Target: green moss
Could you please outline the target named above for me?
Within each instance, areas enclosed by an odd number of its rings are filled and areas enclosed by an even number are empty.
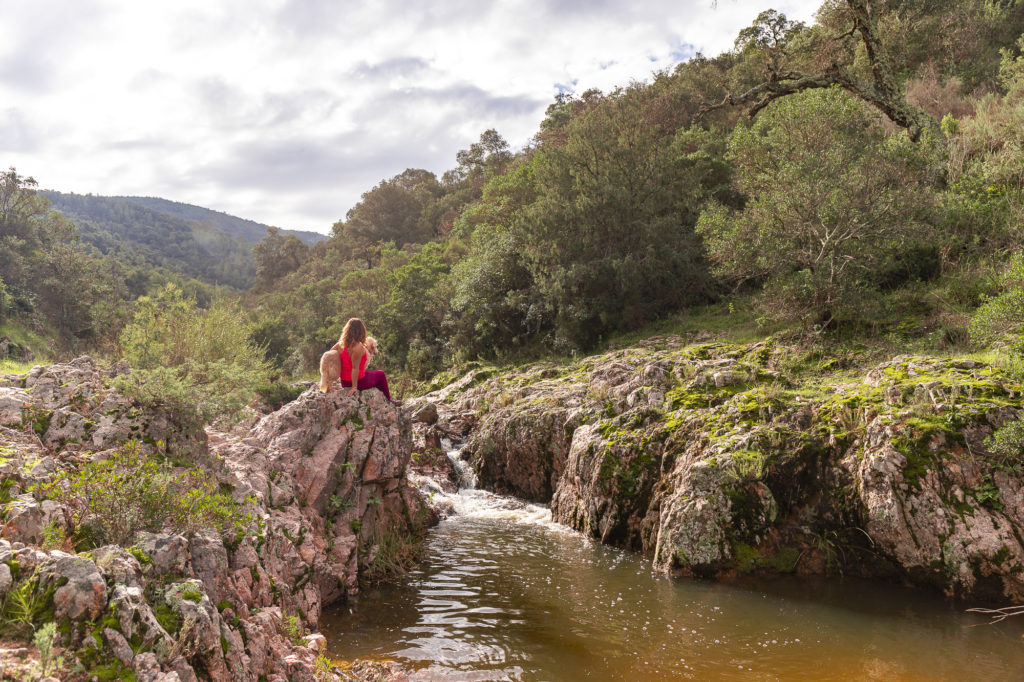
[[[202,601],[203,596],[202,592],[197,589],[192,588],[188,588],[182,592],[181,597],[182,599],[198,603]]]
[[[139,561],[140,564],[144,566],[153,564],[152,558],[143,550],[137,546],[133,546],[126,549],[130,554]]]
[[[94,680],[98,682],[137,682],[137,675],[129,668],[125,667],[121,662],[116,659],[109,663],[99,664],[94,666],[89,669],[87,674]]]
[[[783,547],[775,554],[762,559],[762,564],[767,568],[780,573],[790,573],[794,571],[801,555],[799,550],[794,547]]]
[[[167,604],[163,601],[153,605],[152,609],[159,624],[172,636],[176,635],[180,630],[183,624],[182,617]]]
[[[29,405],[22,408],[21,428],[31,428],[41,439],[49,428],[52,417],[52,412],[43,408],[39,408]]]
[[[733,553],[737,569],[743,572],[749,572],[754,570],[757,566],[760,553],[756,548],[745,543],[737,543],[733,545]]]

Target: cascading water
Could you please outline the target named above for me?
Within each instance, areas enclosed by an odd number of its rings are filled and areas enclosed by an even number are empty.
[[[508,522],[544,526],[553,531],[563,533],[572,533],[569,529],[553,522],[550,510],[544,506],[523,501],[513,497],[497,495],[488,491],[477,489],[477,476],[471,464],[462,458],[462,447],[446,447],[446,454],[459,477],[459,491],[451,494],[441,494],[441,499],[450,502],[456,515],[466,518],[486,520],[503,520]]]
[[[475,475],[458,448],[447,448],[460,480],[460,490],[445,494],[438,482],[423,483],[438,502],[449,502],[454,512],[428,535],[425,561],[400,585],[367,590],[353,606],[325,613],[320,624],[329,642],[328,653],[337,659],[384,658],[401,660],[414,680],[877,680],[1016,680],[1024,669],[1024,622],[965,627],[985,623],[930,595],[863,581],[791,578],[736,585],[671,580],[650,574],[649,564],[634,554],[596,544],[552,521],[547,508],[476,489]]]

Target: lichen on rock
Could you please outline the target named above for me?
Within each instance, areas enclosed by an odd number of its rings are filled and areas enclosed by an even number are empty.
[[[485,487],[550,503],[555,518],[599,540],[645,551],[656,568],[680,575],[723,577],[746,571],[843,572],[891,577],[936,587],[952,595],[1024,602],[1024,466],[990,457],[983,441],[994,429],[1022,413],[1024,388],[996,369],[977,361],[903,356],[875,366],[859,378],[846,371],[830,376],[793,375],[787,369],[798,352],[768,341],[745,345],[710,343],[687,345],[676,337],[664,337],[587,359],[563,369],[549,363],[495,374],[475,386],[469,377],[428,397],[440,407],[439,429],[470,411],[477,414],[466,445]]]
[[[411,419],[375,391],[353,394],[339,389],[325,394],[312,388],[279,410],[236,428],[183,433],[172,417],[138,405],[109,388],[109,379],[127,367],[103,368],[85,356],[66,364],[34,367],[22,381],[9,380],[0,401],[4,458],[0,463],[5,501],[0,556],[0,588],[29,604],[24,624],[55,620],[61,628],[60,644],[87,670],[146,680],[313,680],[317,651],[295,634],[314,631],[324,606],[354,596],[382,546],[397,537],[412,543],[432,520],[429,508],[405,478],[411,450]],[[134,440],[155,457],[168,452],[167,466],[199,466],[249,519],[224,535],[209,529],[183,535],[168,529],[137,533],[132,548],[109,545],[72,555],[66,521],[74,516],[73,509],[46,497],[49,484],[93,461],[99,451],[119,448]]]

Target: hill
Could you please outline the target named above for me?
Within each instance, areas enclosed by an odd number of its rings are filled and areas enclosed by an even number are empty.
[[[219,231],[234,236],[240,237],[249,243],[254,244],[266,236],[267,225],[214,210],[189,204],[153,197],[120,196],[111,198],[127,200],[153,210],[186,220],[209,224]],[[306,245],[311,246],[326,239],[326,236],[315,232],[283,229],[282,233],[295,235]]]
[[[212,284],[228,285],[240,289],[250,288],[256,276],[251,247],[266,235],[267,226],[210,209],[151,197],[113,197],[67,193],[47,190],[43,193],[55,209],[75,223],[81,237],[105,254],[112,254],[130,262],[167,268]],[[305,243],[312,244],[325,238],[315,233],[286,231],[297,236]]]

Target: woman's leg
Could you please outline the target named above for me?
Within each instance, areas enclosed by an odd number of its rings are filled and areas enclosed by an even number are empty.
[[[358,383],[358,387],[360,391],[372,388],[378,388],[385,396],[389,400],[391,399],[387,379],[384,370],[372,370],[366,372],[363,378],[359,379]]]

